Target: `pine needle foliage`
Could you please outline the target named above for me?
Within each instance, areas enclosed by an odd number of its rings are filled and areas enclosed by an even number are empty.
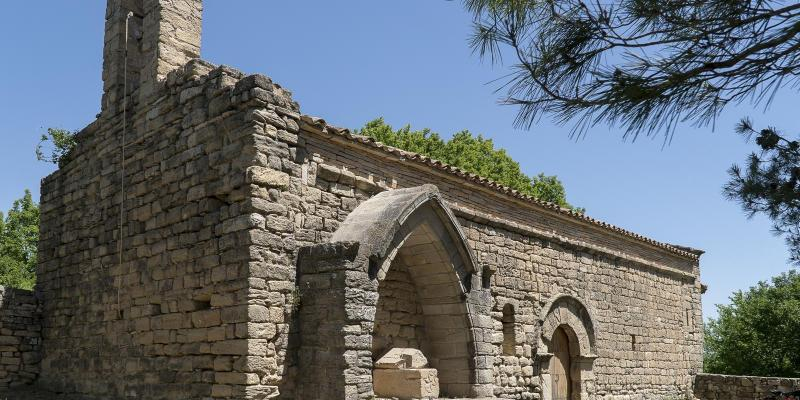
[[[739,202],[746,213],[750,216],[760,213],[767,215],[773,221],[773,230],[776,234],[784,236],[790,253],[790,260],[796,264],[800,263],[800,141],[789,139],[773,127],[756,130],[749,119],[744,119],[736,130],[748,140],[754,139],[760,150],[749,155],[744,168],[735,165],[729,169],[730,181],[724,188],[724,193],[728,198]]]
[[[581,212],[585,210],[573,207],[567,202],[565,189],[556,176],[547,176],[543,174],[529,176],[521,171],[519,163],[511,158],[504,149],[496,149],[492,140],[485,138],[481,135],[474,136],[466,130],[455,133],[449,140],[445,140],[438,134],[429,129],[413,130],[408,126],[395,130],[380,117],[368,123],[355,133],[373,138],[384,144],[424,155],[497,182],[543,201],[551,202]]]
[[[465,7],[474,14],[475,27],[471,42],[474,51],[493,62],[512,60],[502,87],[506,92],[505,103],[519,106],[517,124],[528,128],[546,113],[559,122],[574,121],[577,135],[585,133],[587,128],[599,123],[624,126],[627,137],[634,139],[640,134],[651,136],[663,133],[668,141],[678,122],[690,121],[701,126],[711,123],[727,104],[748,100],[755,104],[769,103],[778,87],[797,84],[800,73],[800,3],[764,0],[742,1],[718,0],[623,0],[609,2],[573,0],[464,0]]]

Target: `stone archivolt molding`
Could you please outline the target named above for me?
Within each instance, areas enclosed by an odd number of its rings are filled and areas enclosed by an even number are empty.
[[[575,335],[569,339],[575,339],[578,345],[579,354],[586,357],[596,357],[596,341],[597,323],[593,313],[581,300],[569,295],[562,294],[554,296],[543,308],[539,320],[541,328],[537,349],[537,353],[549,353],[549,343],[556,329],[564,326],[570,336]]]

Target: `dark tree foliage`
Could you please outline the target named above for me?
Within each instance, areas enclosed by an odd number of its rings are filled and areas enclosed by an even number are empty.
[[[361,130],[356,130],[357,134],[368,136],[384,144],[427,156],[495,181],[541,200],[551,202],[581,212],[585,210],[575,208],[567,202],[565,189],[556,176],[547,176],[543,174],[531,177],[522,172],[518,163],[507,154],[504,149],[495,149],[493,141],[480,135],[474,136],[468,131],[457,132],[450,140],[443,140],[438,134],[427,129],[413,130],[408,126],[395,130],[380,118],[367,123]]]
[[[757,213],[765,213],[773,222],[773,228],[776,233],[784,235],[790,251],[790,258],[795,263],[800,263],[800,142],[787,139],[774,128],[768,128],[758,131],[753,128],[749,120],[745,120],[737,127],[737,131],[748,139],[754,138],[761,151],[750,155],[744,169],[734,165],[729,171],[732,180],[723,188],[726,196],[730,199],[739,201],[746,212],[751,216]]]
[[[772,278],[772,283],[762,282],[745,292],[739,291],[731,295],[731,305],[718,305],[719,318],[709,320],[705,327],[705,354],[704,371],[714,373],[740,375],[800,377],[800,305],[800,275],[794,270]]]
[[[572,0],[464,0],[466,7],[474,13],[476,27],[472,42],[473,49],[496,62],[509,55],[514,61],[506,81],[507,103],[520,106],[517,124],[528,127],[544,114],[550,114],[560,121],[574,120],[579,134],[588,127],[601,122],[624,127],[629,135],[666,133],[668,139],[678,122],[691,121],[701,126],[710,123],[728,103],[751,99],[754,103],[769,102],[775,90],[784,85],[796,84],[800,68],[800,3],[762,0],[750,1],[711,0],[623,0],[612,2]]]

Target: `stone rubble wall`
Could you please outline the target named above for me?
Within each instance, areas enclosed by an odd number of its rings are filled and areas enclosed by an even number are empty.
[[[293,169],[305,168],[304,184],[344,198],[356,198],[389,189],[416,186],[432,183],[437,186],[456,215],[465,214],[471,219],[484,223],[509,227],[513,231],[520,231],[557,242],[567,243],[574,247],[590,249],[681,275],[692,277],[699,275],[695,263],[687,257],[596,225],[559,213],[472,182],[470,179],[412,160],[410,155],[390,153],[360,142],[344,138],[340,129],[329,126],[322,120],[302,115],[299,119],[302,140],[298,146],[303,148],[307,158],[302,162],[307,166],[293,165]],[[316,182],[317,177],[325,182]]]
[[[0,286],[0,389],[29,384],[35,380],[39,373],[41,337],[41,326],[39,302],[32,291]]]
[[[492,277],[492,290],[496,305],[493,314],[498,346],[502,343],[502,309],[505,304],[513,304],[516,314],[518,344],[515,356],[504,356],[496,358],[495,373],[496,394],[532,398],[540,384],[535,358],[536,344],[540,341],[539,332],[541,309],[552,298],[563,293],[579,299],[594,312],[598,324],[596,328],[598,357],[594,364],[594,391],[598,396],[612,395],[616,399],[646,395],[682,395],[690,391],[692,374],[700,368],[702,344],[699,303],[699,286],[690,278],[678,277],[632,262],[565,246],[463,219],[465,232],[486,265],[493,266],[497,271]]]
[[[753,376],[739,376],[701,373],[696,376],[694,386],[694,397],[701,400],[763,400],[772,396],[772,391],[792,392],[800,390],[800,378],[763,377]]]
[[[414,284],[405,265],[397,261],[398,265],[387,273],[385,280],[380,283],[380,295],[376,309],[374,336],[372,347],[374,358],[378,359],[393,348],[409,348],[420,349],[427,342],[423,328],[424,318],[422,307],[418,302]]]
[[[118,258],[121,188],[121,114],[101,117],[78,135],[78,145],[60,169],[43,181],[38,287],[43,297],[45,337],[40,385],[51,390],[110,398],[132,397],[154,399],[195,398],[247,398],[277,391],[277,385],[262,387],[261,379],[283,375],[278,366],[287,346],[272,340],[279,331],[288,332],[284,309],[294,285],[265,280],[264,256],[251,246],[262,239],[267,218],[257,213],[261,208],[280,209],[280,205],[250,200],[248,193],[252,188],[268,197],[269,188],[288,184],[281,174],[263,174],[248,168],[256,163],[258,145],[251,114],[252,104],[281,103],[282,89],[232,70],[195,61],[169,75],[158,95],[133,108],[126,139],[124,219],[121,266]],[[287,257],[279,263],[291,265]]]

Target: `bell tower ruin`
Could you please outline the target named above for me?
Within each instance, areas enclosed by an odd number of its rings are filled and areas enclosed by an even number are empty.
[[[202,21],[202,0],[108,0],[106,14],[103,60],[103,74],[104,90],[102,102],[102,109],[104,113],[116,114],[121,108],[127,72],[127,88],[128,94],[138,93],[139,100],[145,99],[154,93],[159,83],[166,77],[167,73],[184,65],[191,59],[199,58],[200,52]]]

